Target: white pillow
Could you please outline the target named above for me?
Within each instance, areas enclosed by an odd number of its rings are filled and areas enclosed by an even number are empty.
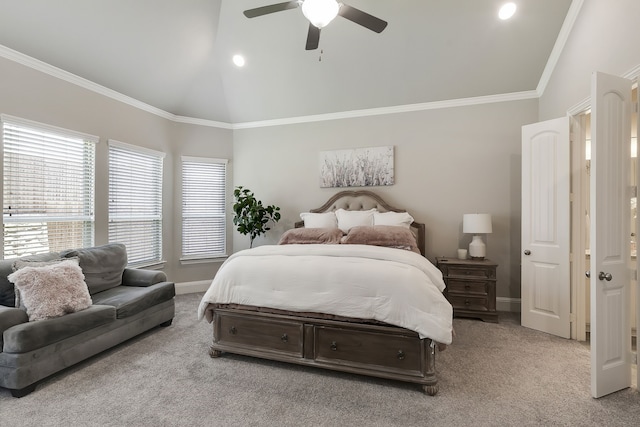
[[[342,209],[339,209],[335,211],[338,226],[343,232],[347,233],[350,228],[358,226],[373,226],[374,222],[374,213],[378,211],[374,208],[366,211],[350,211]]]
[[[406,228],[410,228],[410,224],[415,220],[411,215],[406,212],[374,212],[374,225],[401,226]]]
[[[310,213],[306,212],[300,214],[300,218],[304,221],[305,228],[337,228],[338,226],[336,216],[334,212],[318,213]]]

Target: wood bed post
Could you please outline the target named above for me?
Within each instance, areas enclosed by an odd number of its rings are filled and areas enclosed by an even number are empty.
[[[422,386],[425,393],[431,396],[436,395],[439,390],[439,386],[437,383],[437,379],[435,369],[435,353],[436,345],[434,341],[430,339],[427,339],[427,368],[425,374],[426,379],[429,383]]]

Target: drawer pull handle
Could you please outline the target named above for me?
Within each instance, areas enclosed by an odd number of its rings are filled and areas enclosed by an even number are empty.
[[[330,347],[331,350],[333,351],[337,351],[337,343],[334,341],[332,341]]]
[[[404,354],[403,350],[399,350],[397,354],[397,358],[400,360],[404,360],[405,358],[405,352]]]
[[[468,299],[465,300],[465,305],[467,306],[471,305],[471,301]]]
[[[286,333],[281,336],[281,341],[285,343],[289,342],[288,341],[288,336]]]
[[[472,287],[468,284],[465,285],[465,290],[470,290],[471,288]]]
[[[235,335],[237,334],[237,330],[235,326],[232,326],[229,330],[230,334]]]

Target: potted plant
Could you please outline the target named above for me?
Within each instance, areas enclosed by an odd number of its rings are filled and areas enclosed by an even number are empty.
[[[263,206],[262,202],[256,199],[252,191],[239,185],[234,191],[234,197],[236,201],[233,206],[234,214],[233,222],[237,227],[237,231],[244,235],[249,234],[250,238],[250,247],[252,247],[255,238],[269,230],[269,222],[277,223],[281,219],[280,208],[273,205],[267,206]]]

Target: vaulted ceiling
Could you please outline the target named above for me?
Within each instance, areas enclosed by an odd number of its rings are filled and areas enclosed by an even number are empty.
[[[308,23],[298,8],[249,19],[242,14],[244,10],[280,2],[273,0],[0,0],[0,45],[43,62],[174,115],[225,123],[242,123],[359,110],[536,91],[571,4],[571,0],[513,0],[518,7],[515,17],[504,22],[497,18],[498,9],[507,0],[346,0],[347,4],[387,21],[387,27],[380,35],[339,16],[321,31],[319,49],[305,51]],[[242,54],[247,61],[243,68],[236,67],[231,59],[234,54]]]

